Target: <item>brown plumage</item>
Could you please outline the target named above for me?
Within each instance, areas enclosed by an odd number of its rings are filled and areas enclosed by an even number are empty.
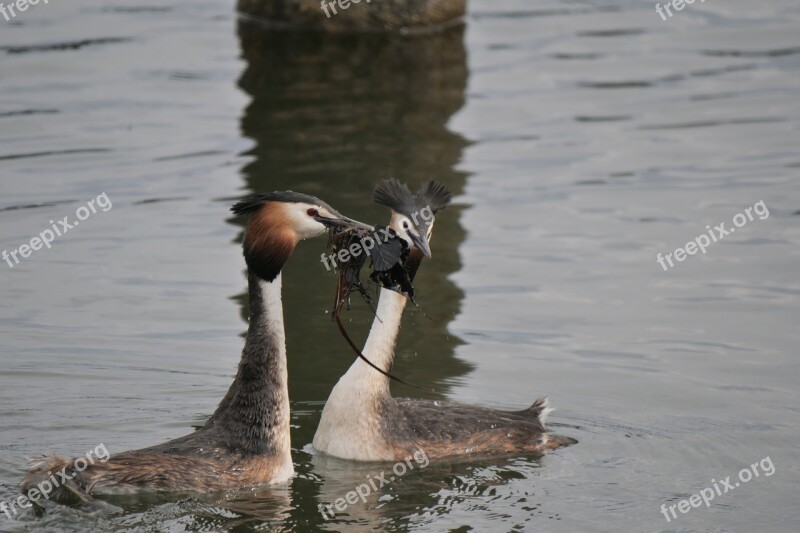
[[[573,440],[547,434],[544,424],[548,403],[546,398],[539,398],[530,408],[520,411],[502,411],[451,402],[388,397],[381,402],[382,418],[381,430],[394,450],[397,458],[402,458],[422,448],[430,459],[436,459],[467,455],[471,456],[539,453],[572,443]]]
[[[253,213],[246,229],[243,244],[243,251],[248,267],[251,271],[267,281],[273,281],[292,253],[298,241],[297,235],[286,222],[287,216],[285,208],[282,204],[275,202],[264,208],[259,209]]]
[[[77,471],[73,466],[73,460],[55,456],[43,458],[34,464],[21,483],[21,490],[26,493],[43,481],[54,478],[60,485],[49,498],[54,501],[67,504],[92,501],[92,493],[111,495],[138,493],[144,489],[148,492],[209,492],[261,485],[271,481],[277,468],[275,461],[268,457],[243,454],[220,453],[218,458],[182,457],[141,450],[120,453],[113,456],[106,462],[97,462],[82,472]],[[70,480],[65,483],[61,481],[61,471]]]

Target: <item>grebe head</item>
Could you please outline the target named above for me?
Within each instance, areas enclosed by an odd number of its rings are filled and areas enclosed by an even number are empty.
[[[328,204],[316,197],[291,191],[280,191],[271,193],[254,195],[232,206],[231,211],[237,215],[250,214],[243,241],[244,256],[249,269],[258,276],[268,281],[274,280],[300,240],[321,236],[334,228],[355,228],[361,230],[369,230],[373,228],[344,216]]]
[[[392,217],[389,225],[409,246],[412,257],[421,254],[426,257],[431,257],[430,242],[436,214],[445,208],[449,203],[452,197],[451,192],[442,184],[433,180],[424,183],[416,194],[412,194],[408,187],[394,179],[390,179],[379,184],[374,190],[373,198],[376,203],[389,207],[392,211]]]

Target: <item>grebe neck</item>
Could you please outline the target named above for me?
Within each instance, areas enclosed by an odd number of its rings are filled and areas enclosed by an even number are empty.
[[[248,276],[249,298],[249,326],[237,374],[228,392],[207,424],[218,426],[231,440],[230,444],[246,453],[287,456],[291,465],[290,432],[290,422],[285,337],[281,290],[281,274],[270,283],[249,272]]]
[[[341,458],[356,458],[365,457],[369,460],[390,460],[393,456],[380,430],[383,405],[392,401],[388,378],[358,358],[336,384],[325,405],[320,422],[312,443],[316,449]],[[407,297],[387,289],[381,289],[376,315],[362,353],[379,368],[389,372],[394,358],[395,346]]]
[[[387,372],[391,370],[395,353],[396,342],[399,332],[404,309],[407,302],[407,297],[393,290],[382,288],[375,317],[362,353],[376,366]],[[358,358],[342,378],[340,384],[351,382],[366,392],[376,395],[390,395],[389,379]]]

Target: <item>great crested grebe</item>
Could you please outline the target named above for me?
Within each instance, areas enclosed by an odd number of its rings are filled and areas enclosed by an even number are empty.
[[[422,449],[430,459],[470,455],[540,452],[567,444],[567,440],[546,434],[545,420],[550,410],[547,398],[539,398],[528,409],[511,412],[449,402],[418,399],[396,399],[391,396],[388,378],[358,358],[334,387],[325,406],[313,443],[314,449],[336,457],[360,461],[401,461]],[[390,179],[376,187],[373,200],[392,209],[390,227],[410,246],[410,252],[406,264],[411,277],[415,274],[424,256],[430,257],[429,241],[433,227],[433,220],[420,220],[414,215],[428,208],[435,214],[447,206],[451,198],[450,192],[437,182],[427,182],[414,196],[405,185]],[[382,287],[375,318],[362,353],[376,366],[387,372],[391,369],[403,311],[408,299],[407,295]]]
[[[21,487],[25,493],[39,482],[60,471],[73,478],[52,495],[63,501],[76,500],[89,501],[92,494],[121,494],[139,492],[203,492],[240,488],[285,481],[293,475],[290,441],[290,421],[284,324],[281,294],[281,270],[300,240],[324,235],[332,227],[369,228],[340,214],[326,203],[312,196],[287,191],[253,196],[234,205],[231,210],[238,215],[250,215],[243,239],[243,251],[248,271],[249,303],[249,324],[238,372],[226,395],[204,427],[190,434],[153,447],[119,453],[110,457],[106,462],[96,462],[81,472],[75,469],[72,461],[53,456],[43,457],[24,478]]]

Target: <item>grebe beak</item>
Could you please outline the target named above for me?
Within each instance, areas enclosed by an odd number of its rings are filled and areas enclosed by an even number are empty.
[[[415,234],[409,232],[408,234],[411,239],[424,256],[430,259],[432,256],[429,244],[427,239],[419,237]]]
[[[354,229],[368,231],[373,230],[373,226],[368,225],[337,213],[332,217],[325,217],[318,214],[315,219],[330,229],[335,228]]]

